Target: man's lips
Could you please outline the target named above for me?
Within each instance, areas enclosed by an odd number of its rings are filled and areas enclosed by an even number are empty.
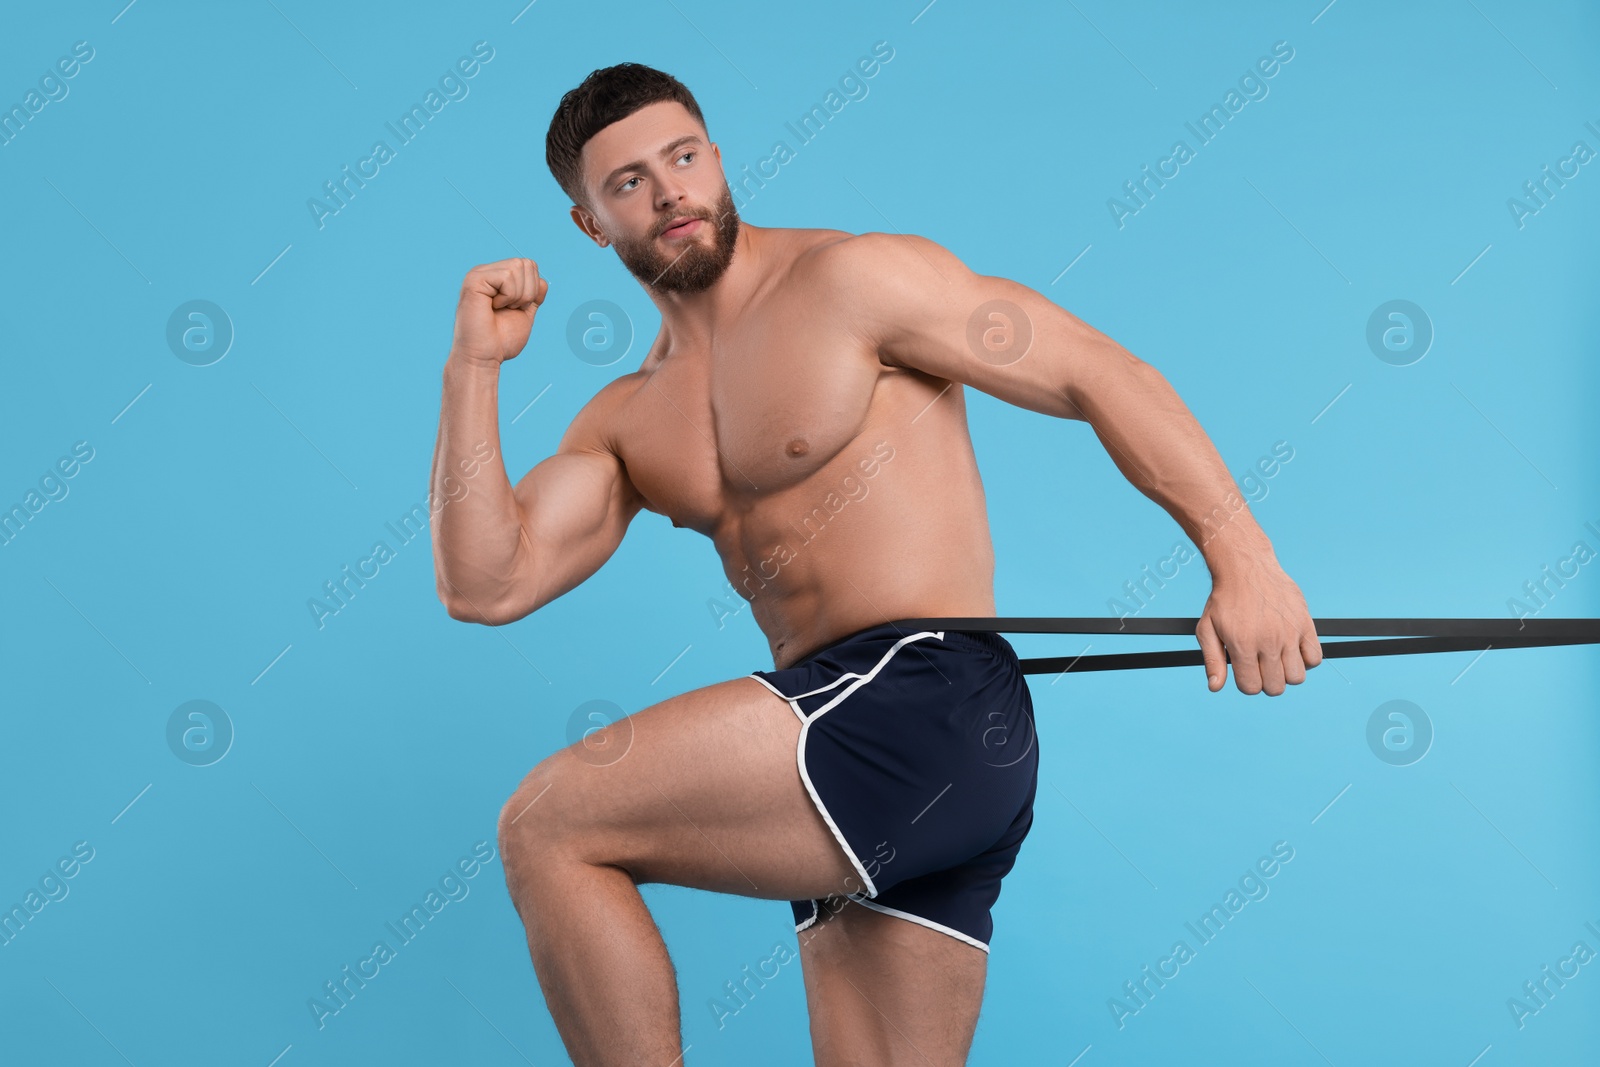
[[[669,228],[662,233],[662,237],[673,238],[682,237],[695,233],[703,221],[698,218],[691,218],[682,223]]]

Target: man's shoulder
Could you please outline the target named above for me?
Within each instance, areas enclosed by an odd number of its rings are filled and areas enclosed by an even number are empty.
[[[949,254],[934,242],[917,235],[871,231],[856,234],[833,230],[802,231],[812,236],[796,254],[791,270],[795,276],[826,287],[836,294],[865,298],[891,284],[913,263],[927,266],[930,258]]]
[[[861,269],[879,263],[893,252],[888,243],[898,235],[870,231],[858,234],[845,231],[824,229],[794,231],[805,236],[797,240],[795,265],[809,270],[839,272]]]
[[[643,368],[617,376],[597,390],[583,405],[571,421],[562,443],[563,449],[615,453],[619,451],[618,439],[620,429],[624,426],[623,410],[648,376],[647,370]]]

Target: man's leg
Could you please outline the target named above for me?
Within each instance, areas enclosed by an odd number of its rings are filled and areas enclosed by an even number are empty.
[[[875,1067],[959,1067],[966,1062],[981,1007],[988,955],[981,949],[914,922],[842,900],[826,902],[816,922],[799,934],[801,959],[811,1019],[811,1033],[816,1067],[852,1067],[869,1064]]]
[[[542,761],[519,786],[500,815],[499,838],[509,891],[525,927],[532,961],[548,1006],[573,1062],[580,1067],[620,1064],[673,1066],[682,1053],[676,980],[663,942],[636,885],[664,883],[777,900],[803,899],[863,890],[858,875],[807,794],[795,761],[801,723],[788,704],[753,678],[743,677],[682,694],[641,711]]]

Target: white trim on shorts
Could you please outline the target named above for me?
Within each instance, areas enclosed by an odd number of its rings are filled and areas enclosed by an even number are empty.
[[[868,908],[890,915],[895,916],[946,934],[982,950],[987,954],[989,950],[989,946],[966,934],[954,929],[913,914],[896,909],[852,895],[849,899]]]
[[[775,687],[766,679],[755,673],[752,673],[748,676],[759,682],[776,695],[787,702],[799,719],[804,723],[806,718],[796,699],[789,698]]]
[[[877,896],[876,886],[829,812],[811,780],[805,762],[806,743],[811,725],[825,713],[838,705],[857,689],[871,681],[898,651],[909,642],[925,637],[944,638],[943,632],[922,631],[901,637],[870,670],[863,674],[847,672],[825,685],[794,697],[785,696],[764,679],[756,675],[751,675],[789,703],[802,722],[796,749],[796,762],[803,783],[815,806],[857,873],[863,879],[867,896]],[[856,680],[807,718],[799,706],[798,699],[828,691],[847,679]],[[813,899],[813,923],[818,915],[816,905]]]
[[[858,894],[848,894],[846,898],[878,912],[897,917],[948,935],[980,949],[987,954],[990,952],[989,946],[957,930],[916,915],[869,900]],[[812,916],[795,926],[795,933],[801,933],[816,923],[820,915],[820,911],[817,900],[812,899],[813,911]]]

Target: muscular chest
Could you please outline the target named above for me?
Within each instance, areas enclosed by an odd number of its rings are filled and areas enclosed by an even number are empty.
[[[877,360],[842,337],[766,335],[731,339],[706,352],[677,352],[663,361],[643,382],[631,400],[620,444],[630,477],[652,509],[667,515],[676,524],[711,534],[722,517],[761,498],[797,486],[829,463],[863,429],[877,378]]]

